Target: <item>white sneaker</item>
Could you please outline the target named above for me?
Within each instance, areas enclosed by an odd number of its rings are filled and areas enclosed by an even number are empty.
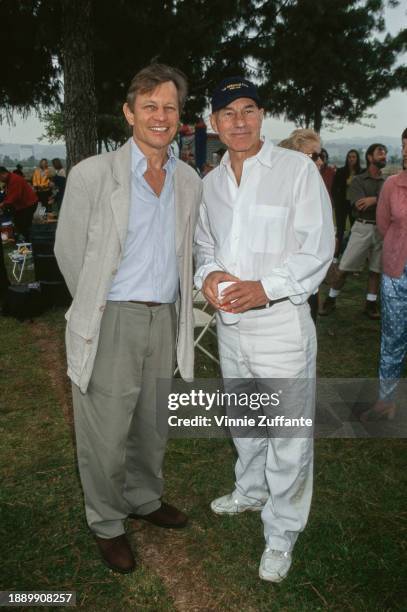
[[[259,575],[261,579],[268,581],[277,583],[282,581],[286,576],[290,568],[292,561],[292,556],[290,552],[284,552],[266,547],[261,559],[259,570]]]
[[[259,502],[256,504],[247,504],[239,500],[234,493],[233,493],[218,498],[212,501],[210,506],[212,511],[216,514],[225,514],[232,515],[241,513],[247,511],[261,511],[264,507],[265,503]]]

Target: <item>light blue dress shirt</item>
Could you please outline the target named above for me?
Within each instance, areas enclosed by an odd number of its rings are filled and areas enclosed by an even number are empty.
[[[122,259],[108,295],[108,300],[117,301],[151,301],[163,303],[174,303],[178,297],[179,281],[175,240],[175,203],[173,177],[176,164],[176,159],[171,148],[167,148],[169,159],[165,165],[166,177],[160,196],[157,196],[144,177],[147,167],[147,159],[132,138],[131,143],[131,202],[127,236]]]

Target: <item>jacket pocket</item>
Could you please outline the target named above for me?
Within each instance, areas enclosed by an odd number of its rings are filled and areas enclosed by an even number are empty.
[[[85,330],[88,325],[83,321],[68,316],[66,331],[65,335],[68,369],[77,376],[80,376],[88,358],[93,348],[94,338],[88,336]]]

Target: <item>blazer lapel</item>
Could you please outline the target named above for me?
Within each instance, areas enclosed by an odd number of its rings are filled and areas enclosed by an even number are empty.
[[[190,203],[193,197],[192,190],[188,180],[188,176],[182,172],[182,165],[178,160],[174,174],[174,189],[176,218],[176,250],[177,254],[181,254],[184,235],[187,227],[188,219],[190,215]]]
[[[114,153],[114,158],[112,163],[113,177],[115,184],[112,191],[110,202],[116,227],[118,234],[122,250],[124,249],[127,234],[129,213],[131,194],[131,149],[130,142],[128,142]]]

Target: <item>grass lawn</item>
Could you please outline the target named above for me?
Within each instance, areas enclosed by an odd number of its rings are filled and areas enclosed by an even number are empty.
[[[316,441],[315,490],[309,523],[297,544],[290,576],[280,585],[272,585],[258,579],[258,565],[264,546],[260,516],[250,512],[235,518],[214,516],[209,509],[210,500],[233,489],[234,450],[228,440],[170,440],[165,464],[166,498],[189,511],[190,527],[178,533],[128,522],[128,532],[140,560],[140,568],[131,576],[119,576],[108,571],[101,563],[85,523],[82,495],[75,462],[69,387],[64,375],[63,311],[57,308],[31,323],[0,317],[0,430],[1,434],[0,463],[1,484],[0,491],[0,590],[77,590],[78,605],[87,610],[118,610],[155,611],[168,610],[305,611],[330,610],[405,610],[406,593],[406,477],[407,459],[405,439],[321,439]],[[380,326],[362,316],[365,276],[349,279],[335,313],[318,321],[319,348],[318,369],[320,377],[376,377]],[[215,376],[216,368],[199,356],[197,376]]]

